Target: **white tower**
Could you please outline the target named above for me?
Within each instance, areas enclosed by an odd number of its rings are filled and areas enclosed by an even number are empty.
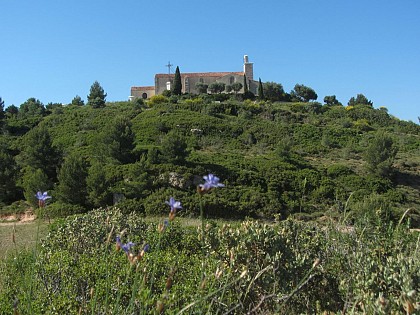
[[[244,55],[244,72],[248,80],[253,80],[253,63],[250,63],[248,57],[248,55]]]

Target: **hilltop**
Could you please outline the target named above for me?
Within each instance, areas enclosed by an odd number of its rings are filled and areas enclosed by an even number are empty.
[[[3,213],[25,211],[29,204],[35,205],[33,191],[49,191],[55,201],[49,205],[50,215],[65,215],[119,202],[122,210],[157,215],[165,213],[164,202],[172,195],[183,202],[182,216],[198,216],[196,186],[207,173],[214,173],[226,186],[206,206],[210,217],[285,219],[291,216],[306,220],[335,216],[346,211],[352,217],[378,214],[391,220],[398,220],[407,209],[414,227],[420,224],[420,126],[390,116],[385,108],[374,109],[370,104],[356,104],[352,106],[324,105],[317,102],[278,102],[242,100],[239,95],[206,95],[156,96],[145,102],[141,101],[106,103],[104,107],[49,104],[46,109],[28,105],[25,113],[8,114],[2,121],[3,133],[0,137],[0,174],[2,181],[0,188],[0,201]]]

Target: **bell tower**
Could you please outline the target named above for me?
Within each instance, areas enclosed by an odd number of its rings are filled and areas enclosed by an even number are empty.
[[[247,79],[253,81],[253,63],[250,63],[248,57],[248,55],[244,55],[244,72]]]

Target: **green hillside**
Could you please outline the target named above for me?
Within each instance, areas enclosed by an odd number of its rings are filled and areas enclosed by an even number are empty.
[[[209,95],[195,96],[185,95],[167,97],[157,96],[144,103],[140,101],[108,103],[103,107],[49,104],[45,108],[38,100],[30,99],[16,112],[7,111],[1,120],[0,153],[0,203],[2,214],[23,210],[31,204],[35,205],[34,194],[37,190],[48,191],[53,198],[49,206],[51,216],[83,212],[119,201],[121,210],[157,215],[167,212],[162,203],[172,195],[184,203],[180,216],[191,217],[199,216],[197,197],[194,192],[203,175],[214,173],[227,186],[208,202],[206,216],[233,218],[255,217],[270,219],[277,217],[284,219],[291,216],[306,220],[336,216],[346,211],[353,218],[379,211],[389,220],[398,220],[408,208],[412,226],[420,225],[420,126],[390,116],[385,108],[374,109],[370,104],[349,106],[325,105],[315,102],[277,102],[242,100],[236,95]],[[21,201],[26,200],[26,207]]]

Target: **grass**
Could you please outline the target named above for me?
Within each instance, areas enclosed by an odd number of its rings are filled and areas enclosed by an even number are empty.
[[[34,247],[36,240],[37,225],[38,225],[37,221],[32,221],[25,223],[0,223],[0,261],[4,259],[7,255],[17,250],[19,252],[25,250],[30,250]],[[48,228],[48,223],[43,221],[42,221],[40,225],[40,233],[39,237],[41,238],[47,234]],[[13,229],[15,229],[15,244],[13,241]]]

